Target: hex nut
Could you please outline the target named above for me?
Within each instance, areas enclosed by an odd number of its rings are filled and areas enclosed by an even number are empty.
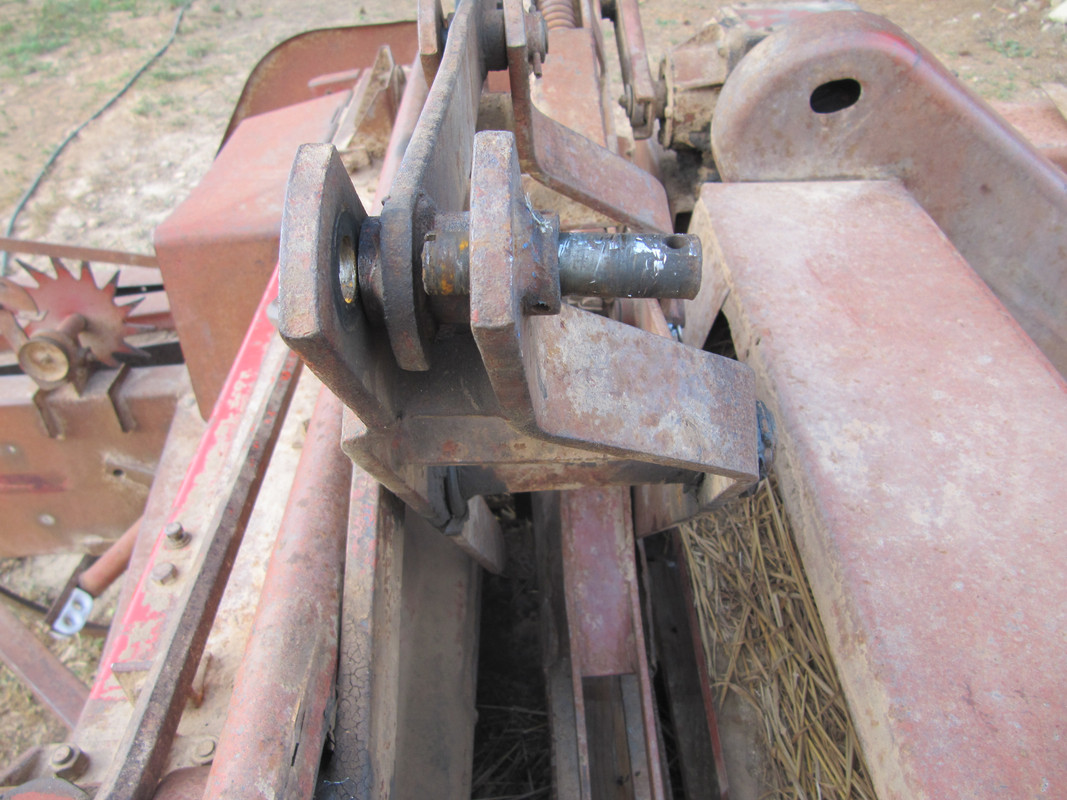
[[[50,757],[49,763],[52,770],[57,777],[68,780],[73,780],[85,772],[89,762],[88,756],[77,746],[69,743],[62,743],[55,748]]]

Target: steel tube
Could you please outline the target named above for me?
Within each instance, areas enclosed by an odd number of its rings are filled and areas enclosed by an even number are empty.
[[[668,299],[674,298],[693,299],[699,291],[702,274],[702,250],[700,240],[694,236],[675,234],[560,233],[558,243],[559,280],[562,295],[611,298],[622,297]],[[424,242],[422,254],[424,288],[432,296],[470,295],[470,241],[466,226],[439,226]]]
[[[98,597],[126,570],[139,532],[143,517],[139,517],[96,561],[81,574],[78,580],[79,586],[94,597]]]
[[[326,734],[326,707],[333,690],[337,662],[341,594],[351,463],[339,447],[342,403],[324,387],[320,392],[265,580],[251,636],[239,671],[204,798],[302,798],[311,797]]]

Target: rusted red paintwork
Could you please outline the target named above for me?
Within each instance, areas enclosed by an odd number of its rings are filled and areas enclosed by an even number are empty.
[[[883,18],[861,12],[842,11],[804,16],[766,39],[744,58],[725,83],[710,128],[716,162],[724,181],[760,181],[895,178],[901,181],[1059,370],[1067,374],[1067,274],[1061,266],[1067,262],[1067,178],[909,35]],[[852,104],[827,113],[816,113],[811,100],[819,86],[842,80],[854,80],[861,92]]]
[[[194,486],[198,481],[212,478],[204,472],[207,461],[216,459],[232,445],[241,417],[255,384],[255,377],[275,330],[266,315],[266,307],[277,294],[277,272],[268,285],[255,318],[231,371],[201,442],[175,497],[172,513],[164,523],[180,521],[184,507]],[[105,699],[126,702],[125,697],[111,673],[111,664],[122,661],[141,661],[150,659],[163,628],[166,615],[166,609],[144,601],[152,567],[165,548],[161,527],[155,547],[122,619],[111,650],[103,655],[99,671],[90,693],[91,699]]]
[[[1067,384],[909,194],[895,182],[849,182],[706,185],[700,197],[722,253],[721,270],[730,291],[725,306],[739,355],[752,366],[779,425],[779,476],[804,563],[879,797],[905,798],[1062,796],[1067,789],[1067,712],[1062,677],[1067,671],[1067,590],[1065,586],[1067,496],[1061,473],[1067,426]]]
[[[315,96],[311,82],[320,76],[358,68],[369,68],[373,65],[379,46],[388,45],[398,63],[409,63],[416,55],[416,23],[409,21],[326,29],[302,33],[279,44],[260,60],[246,82],[226,130],[220,151],[244,119],[305,101]]]
[[[353,466],[338,446],[342,403],[327,389],[321,389],[309,427],[261,594],[251,634],[237,677],[204,798],[248,798],[311,797],[326,735],[328,701],[333,693],[336,670],[349,484]]]
[[[629,676],[637,685],[636,709],[623,702],[627,728],[638,729],[637,740],[643,740],[643,750],[631,743],[634,796],[662,800],[664,790],[658,742],[657,723],[647,659],[636,570],[636,560],[630,499],[624,487],[568,491],[560,493],[562,560],[573,685],[576,699],[584,696],[583,679],[608,676]]]
[[[207,174],[189,196],[155,231],[154,241],[175,324],[203,418],[209,417],[278,259],[278,243],[286,183],[297,147],[302,143],[329,141],[336,129],[337,117],[351,92],[345,91],[245,119],[221,151]]]

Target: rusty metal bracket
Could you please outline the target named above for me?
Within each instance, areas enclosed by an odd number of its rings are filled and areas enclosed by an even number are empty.
[[[470,216],[438,215],[442,236],[427,241],[431,250],[458,230],[469,252],[469,311],[448,318],[450,334],[432,341],[433,366],[427,373],[401,370],[370,312],[385,305],[375,296],[387,266],[375,262],[374,222],[366,218],[341,162],[330,146],[303,146],[291,176],[284,222],[281,267],[280,333],[317,374],[359,417],[347,420],[342,442],[346,453],[420,513],[442,528],[452,516],[444,492],[445,469],[458,466],[460,491],[466,498],[492,492],[643,483],[704,484],[703,473],[718,474],[714,493],[744,488],[758,480],[758,432],[751,374],[744,366],[560,303],[559,236],[552,221],[530,210],[521,189],[517,149],[511,133],[486,131],[474,137]],[[648,293],[691,294],[696,288],[691,268],[699,263],[699,251],[691,237],[634,237],[633,247],[654,254],[628,273],[633,286],[615,281],[620,294],[643,294],[647,275],[674,259],[684,265]],[[575,240],[575,248],[600,248],[604,239]]]
[[[1067,288],[1063,267],[1067,244],[1067,178],[912,38],[885,19],[867,13],[842,11],[803,16],[765,40],[743,59],[724,85],[712,123],[712,144],[718,167],[725,181],[781,181],[843,179],[899,179],[1062,374],[1067,374],[1067,312],[1061,300]]]
[[[545,46],[540,17],[507,0],[501,9],[478,0],[465,0],[452,16],[433,85],[379,218],[368,218],[339,158],[330,146],[302,146],[291,173],[283,219],[279,331],[319,377],[357,414],[345,420],[342,444],[349,456],[425,517],[442,529],[455,515],[446,498],[445,478],[452,467],[463,499],[491,492],[553,489],[580,485],[683,484],[702,498],[699,509],[758,480],[758,429],[752,376],[743,366],[562,303],[563,295],[689,298],[699,289],[701,250],[695,238],[672,234],[664,187],[653,176],[536,111],[530,99],[530,80]],[[556,218],[533,210],[520,184],[520,165],[548,185],[648,234],[562,236]],[[509,67],[515,132],[473,131],[488,68]],[[423,29],[423,57],[442,48],[428,21]]]
[[[505,1],[503,11],[481,0],[464,0],[457,5],[426,104],[382,212],[380,233],[374,244],[380,248],[381,273],[379,279],[385,324],[398,366],[406,370],[429,370],[429,351],[437,324],[417,272],[422,239],[435,225],[436,215],[463,212],[469,192],[472,147],[479,101],[488,70],[509,68],[517,139],[525,170],[549,187],[635,229],[669,233],[672,229],[665,190],[658,180],[621,157],[553,121],[533,107],[529,83],[548,44],[539,13],[523,11],[521,1]],[[434,59],[440,44],[426,21],[423,28],[422,57]]]

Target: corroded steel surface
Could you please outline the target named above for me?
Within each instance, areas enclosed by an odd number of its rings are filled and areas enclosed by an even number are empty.
[[[188,197],[154,232],[155,246],[184,355],[203,418],[209,417],[276,263],[285,189],[294,153],[301,143],[328,141],[335,131],[337,116],[351,93],[343,92],[246,119],[220,152],[208,173]]]
[[[11,671],[16,676],[26,684],[41,703],[69,728],[74,727],[88,697],[88,688],[43,644],[36,637],[4,604],[0,603],[0,658]]]
[[[346,548],[337,685],[337,705],[334,725],[335,753],[321,774],[323,796],[366,799],[387,797],[397,768],[395,742],[398,721],[400,596],[405,538],[403,530],[404,505],[367,474],[357,468],[352,473]]]
[[[779,475],[800,548],[878,794],[882,798],[1059,796],[1067,789],[1067,710],[1061,685],[1067,662],[1061,634],[1067,624],[1067,599],[1062,572],[1067,559],[1067,494],[1060,474],[1067,426],[1067,384],[906,191],[892,181],[705,185],[700,198],[716,233],[729,294],[725,307],[740,356],[753,367],[780,426]]]
[[[144,605],[145,592],[154,571],[148,568],[122,622],[126,634],[116,637],[113,653],[125,653],[130,645],[140,644],[156,651],[126,731],[98,792],[104,798],[148,798],[161,774],[219,602],[291,394],[299,361],[279,347],[265,309],[276,293],[276,279],[269,282],[213,417],[176,499],[170,521],[177,521],[186,497],[202,473],[219,435],[229,430],[233,449],[239,456],[231,468],[214,476],[223,485],[175,611],[168,615]],[[253,386],[261,389],[246,415],[248,424],[234,429],[231,422],[243,414]],[[106,691],[115,670],[103,669],[93,691]],[[161,535],[153,557],[160,563],[163,546]],[[150,641],[146,641],[146,628],[155,629]]]
[[[260,60],[246,82],[223,138],[223,147],[244,119],[305,101],[314,97],[310,82],[319,76],[351,69],[372,67],[380,45],[388,45],[398,63],[408,63],[416,56],[416,26],[414,22],[405,21],[378,25],[366,25],[310,31],[291,38],[279,44]]]
[[[35,394],[37,387],[26,375],[10,375],[0,379],[0,499],[4,512],[4,531],[0,541],[0,558],[73,550],[102,551],[141,514],[178,398],[189,384],[182,366],[164,366],[126,370],[101,370],[92,374],[80,396],[70,384],[45,394]]]
[[[885,19],[860,12],[834,12],[803,17],[765,40],[743,59],[724,85],[712,124],[713,150],[724,181],[898,178],[1061,372],[1067,372],[1067,276],[1067,175],[1057,169],[915,41]],[[816,112],[821,90],[839,81],[853,81],[860,95],[833,98],[835,103]]]
[[[334,689],[348,497],[351,463],[339,449],[341,402],[322,388],[308,430],[278,537],[267,571],[248,646],[239,671],[204,796],[208,798],[305,798],[312,794],[326,734],[327,706]]]
[[[529,62],[530,50],[521,3],[517,0],[504,0],[508,63],[515,123],[515,135],[524,171],[552,189],[637,230],[670,233],[673,229],[666,191],[657,179],[612,151],[563,126],[533,106],[530,82],[533,72]]]

